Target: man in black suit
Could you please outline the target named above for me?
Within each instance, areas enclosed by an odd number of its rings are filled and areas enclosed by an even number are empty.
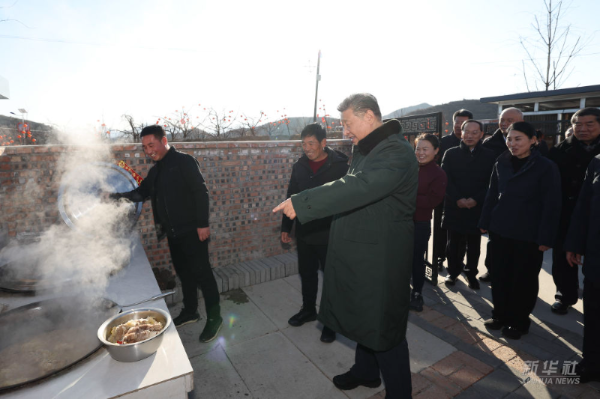
[[[446,173],[448,180],[443,214],[442,227],[448,230],[448,275],[445,280],[446,285],[454,285],[460,273],[464,271],[468,280],[469,287],[473,289],[479,289],[479,283],[476,277],[480,253],[481,233],[478,227],[479,220],[495,159],[493,151],[483,147],[481,141],[483,134],[483,125],[477,120],[466,120],[462,126],[462,139],[459,146],[447,150],[442,161],[442,168]],[[463,266],[464,251],[466,246],[467,263]]]
[[[434,228],[433,239],[433,259],[434,265],[437,263],[439,271],[443,270],[443,264],[446,259],[447,249],[447,231],[441,227],[443,208],[443,201],[434,211],[433,230]],[[440,142],[440,149],[438,153],[437,162],[440,166],[445,153],[448,149],[459,146],[461,141],[462,134],[461,127],[466,120],[473,119],[473,114],[469,111],[465,109],[460,109],[453,114],[453,129],[452,133],[443,137]],[[463,247],[462,252],[464,256],[465,249]]]

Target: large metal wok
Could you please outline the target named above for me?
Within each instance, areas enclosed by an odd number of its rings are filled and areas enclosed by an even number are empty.
[[[50,376],[66,369],[97,351],[102,345],[97,336],[97,330],[104,321],[121,312],[123,308],[158,299],[174,293],[170,292],[128,305],[120,305],[110,299],[102,298],[93,299],[77,296],[62,297],[35,302],[0,314],[0,392],[18,387]]]

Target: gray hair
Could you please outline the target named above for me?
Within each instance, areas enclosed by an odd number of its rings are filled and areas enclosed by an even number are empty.
[[[513,111],[517,112],[520,116],[521,120],[523,120],[524,116],[522,110],[519,109],[515,107],[510,107],[503,110],[502,110],[501,114],[508,111]]]
[[[351,95],[342,101],[337,108],[338,112],[343,112],[349,109],[351,109],[355,115],[360,116],[364,115],[368,110],[371,110],[379,121],[381,121],[382,117],[380,109],[376,98],[372,94],[364,93],[357,93]]]

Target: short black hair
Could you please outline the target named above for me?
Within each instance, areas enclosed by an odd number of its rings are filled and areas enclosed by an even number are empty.
[[[529,123],[528,122],[520,121],[521,122],[516,122],[512,124],[508,127],[508,132],[515,130],[523,133],[528,136],[529,139],[536,137],[536,131],[534,127]]]
[[[305,139],[303,138],[308,137],[314,136],[319,142],[326,138],[326,131],[322,125],[318,123],[311,123],[304,127],[301,133],[301,139]]]
[[[474,123],[478,124],[481,131],[483,132],[484,130],[483,124],[480,121],[472,119],[467,119],[469,120],[464,121],[461,126],[461,131],[463,131],[466,125],[470,123]]]
[[[352,109],[353,113],[358,116],[363,116],[369,109],[373,112],[376,118],[380,121],[382,120],[382,115],[376,98],[372,94],[366,93],[357,93],[351,95],[342,101],[337,108],[338,112],[343,112],[349,109]]]
[[[161,140],[164,137],[166,137],[166,133],[161,125],[150,125],[143,128],[140,134],[140,138],[149,135],[154,135],[157,140]]]
[[[466,109],[460,109],[454,113],[452,118],[453,122],[457,117],[468,117],[469,119],[473,119],[473,113]]]
[[[588,107],[579,110],[573,115],[571,119],[571,123],[574,124],[576,119],[579,117],[584,116],[595,116],[598,123],[600,123],[600,109],[592,107]]]
[[[429,141],[432,145],[434,149],[435,149],[439,148],[440,142],[437,136],[433,134],[429,133],[421,133],[415,140],[416,144],[417,143],[422,140]]]

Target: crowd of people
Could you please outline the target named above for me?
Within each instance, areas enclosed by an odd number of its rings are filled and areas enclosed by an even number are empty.
[[[335,386],[345,391],[359,386],[378,387],[384,380],[387,398],[410,398],[412,389],[406,332],[409,310],[422,311],[426,252],[433,229],[434,267],[443,268],[447,259],[446,285],[456,285],[459,274],[465,274],[469,288],[480,289],[480,281],[492,283],[493,317],[484,323],[488,329],[501,329],[506,338],[517,339],[527,333],[538,293],[538,279],[544,252],[552,248],[553,274],[557,289],[552,312],[565,315],[578,299],[578,265],[583,265],[584,334],[583,359],[577,370],[583,382],[600,378],[600,279],[600,109],[584,108],[572,115],[573,134],[545,152],[533,125],[525,122],[521,111],[512,107],[501,112],[498,131],[484,141],[483,124],[464,108],[453,115],[454,132],[440,140],[433,134],[423,134],[416,138],[414,148],[402,137],[399,120],[383,121],[377,99],[369,94],[353,94],[338,105],[345,137],[353,141],[352,159],[326,146],[326,131],[318,124],[307,125],[301,133],[303,156],[293,165],[287,198],[272,211],[283,213],[280,240],[290,244],[294,225],[302,290],[303,307],[288,320],[294,328],[317,319],[323,324],[321,342],[333,343],[338,332],[357,343],[354,365],[345,373],[332,378]],[[209,261],[208,242],[210,235],[208,190],[196,159],[171,147],[161,125],[144,127],[141,136],[144,151],[155,163],[138,189],[126,193],[102,194],[106,200],[151,201],[157,236],[167,238],[176,273],[182,284],[184,309],[173,321],[177,327],[199,320],[197,288],[202,289],[208,319],[199,339],[208,343],[217,337],[222,325],[218,291]],[[477,277],[482,234],[489,234],[485,272]],[[322,298],[317,312],[318,268],[324,269]]]
[[[337,153],[326,146],[325,135],[316,124],[307,126],[302,134],[303,149],[312,135],[320,142],[321,152],[307,151],[294,166],[287,200],[274,210],[283,210],[282,241],[289,242],[293,218],[297,220],[298,253],[304,306],[288,323],[294,327],[318,319],[323,323],[322,342],[333,342],[336,331],[357,341],[356,363],[348,373],[333,378],[339,389],[352,389],[360,385],[374,387],[380,385],[379,372],[385,381],[388,398],[409,397],[410,376],[405,367],[408,355],[404,337],[406,306],[407,278],[412,280],[408,309],[423,311],[422,291],[425,279],[425,257],[433,226],[434,236],[433,250],[434,266],[442,270],[447,260],[446,286],[456,285],[459,275],[464,274],[471,289],[480,289],[480,281],[491,283],[493,302],[492,319],[485,321],[486,329],[499,330],[509,339],[518,339],[529,331],[531,313],[536,305],[544,252],[553,249],[553,274],[557,287],[556,302],[550,307],[556,314],[564,314],[577,302],[578,280],[577,264],[586,259],[584,291],[585,332],[583,360],[577,369],[582,381],[598,380],[600,376],[600,347],[591,337],[600,334],[599,271],[599,249],[586,243],[598,238],[599,232],[593,220],[599,221],[600,109],[592,108],[581,109],[572,116],[572,134],[560,143],[549,149],[540,131],[524,120],[523,114],[518,108],[507,108],[500,114],[498,131],[484,140],[484,126],[468,110],[462,109],[453,114],[454,132],[440,139],[434,134],[421,134],[415,140],[414,150],[418,168],[416,179],[404,152],[387,148],[396,129],[394,120],[382,122],[376,101],[371,95],[353,95],[339,106],[346,135],[354,144],[350,169],[340,177],[333,176],[330,169],[321,170],[328,156]],[[306,247],[303,229],[318,221],[325,234],[319,243],[321,256],[308,256],[316,250]],[[324,270],[323,299],[318,317],[315,307],[316,290],[303,288],[316,286],[318,267]],[[483,234],[488,234],[486,270],[478,279],[481,241]],[[380,316],[388,311],[390,303],[396,305],[398,319],[395,325],[385,326]],[[412,226],[394,226],[410,213],[413,220]],[[398,165],[393,168],[388,164],[395,155]],[[400,338],[390,341],[382,339],[398,334]],[[413,208],[407,201],[415,194]],[[404,162],[402,174],[396,168]],[[408,258],[411,266],[408,278]]]

